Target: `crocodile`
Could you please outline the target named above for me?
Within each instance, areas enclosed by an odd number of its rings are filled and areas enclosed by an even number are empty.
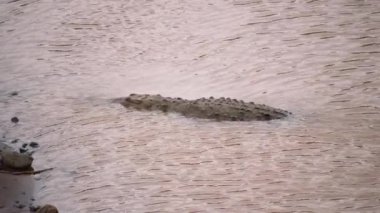
[[[115,101],[127,108],[132,108],[138,110],[172,112],[179,113],[186,117],[210,119],[220,121],[250,121],[257,120],[264,121],[284,118],[291,114],[290,112],[283,110],[252,102],[245,102],[240,100],[222,97],[218,98],[211,97],[207,98],[202,98],[194,100],[190,100],[179,98],[164,97],[160,95],[140,94],[131,94],[125,98],[120,98]]]

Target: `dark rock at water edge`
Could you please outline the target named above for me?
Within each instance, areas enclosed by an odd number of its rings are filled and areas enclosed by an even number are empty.
[[[33,159],[29,154],[25,153],[19,153],[16,151],[11,147],[1,142],[0,143],[0,159],[1,159],[0,163],[0,167],[1,169],[26,170],[30,170],[32,169],[32,165]]]
[[[29,150],[24,148],[19,148],[19,153],[25,153]]]
[[[35,212],[42,207],[38,206],[30,205],[32,206],[29,206],[30,213],[31,212]]]
[[[20,209],[26,208],[25,207],[25,205],[23,204],[18,203],[13,206]]]
[[[36,142],[31,142],[30,141],[29,146],[33,148],[38,148],[39,146],[40,145]]]
[[[55,206],[48,204],[46,205],[45,205],[42,207],[37,209],[36,212],[37,213],[56,213],[60,212],[58,210]]]
[[[2,160],[2,164],[4,168],[8,168],[18,170],[30,170],[32,165],[33,159],[32,157],[27,154],[24,154],[13,151],[3,151],[0,153]]]

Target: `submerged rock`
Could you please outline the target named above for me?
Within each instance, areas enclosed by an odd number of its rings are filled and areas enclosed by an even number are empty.
[[[12,122],[17,124],[19,121],[18,117],[12,117],[11,119],[11,123]]]
[[[224,120],[229,121],[240,121],[263,120],[281,119],[292,113],[279,109],[270,107],[265,105],[257,104],[250,102],[239,101],[235,99],[225,98],[224,97],[217,99],[212,97],[193,100],[189,100],[178,98],[163,97],[160,95],[133,94],[123,99],[117,99],[122,105],[128,108],[133,108],[139,110],[157,110],[165,112],[176,112],[188,117],[212,119],[220,121]]]
[[[9,95],[12,96],[17,96],[18,94],[18,92],[16,91],[11,92]]]

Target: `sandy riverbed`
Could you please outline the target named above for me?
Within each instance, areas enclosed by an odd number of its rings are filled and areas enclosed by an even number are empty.
[[[325,212],[380,212],[380,90],[380,7],[377,0],[295,1],[244,0],[226,1],[215,0],[175,1],[156,0],[134,1],[111,0],[107,1],[0,0],[0,133],[7,137],[39,142],[41,147],[35,154],[35,169],[54,167],[55,169],[28,180],[30,196],[36,199],[35,204],[53,203],[63,212]],[[131,111],[109,101],[114,98],[126,96],[131,93],[152,93],[193,99],[205,96],[225,96],[261,103],[291,111],[295,115],[289,119],[266,122],[215,122],[159,113]],[[0,188],[2,195],[9,194],[1,211],[20,211],[11,207],[13,200],[20,200],[19,184],[9,184],[8,191]],[[20,117],[20,123],[15,126],[9,121],[12,116]],[[11,91],[19,91],[19,96],[8,96]]]

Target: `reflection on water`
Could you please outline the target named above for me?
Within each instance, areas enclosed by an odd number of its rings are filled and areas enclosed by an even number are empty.
[[[39,202],[54,204],[64,212],[191,212],[277,212],[292,211],[375,212],[380,210],[380,147],[379,143],[380,107],[380,7],[376,0],[298,1],[237,0],[233,1],[93,1],[26,1],[0,2],[0,55],[1,129],[10,138],[21,138],[39,141],[42,147],[35,155],[35,168],[56,167],[53,171],[42,174],[36,185],[36,197]],[[295,115],[289,119],[266,122],[216,122],[199,119],[190,119],[174,114],[132,111],[110,102],[112,98],[126,96],[131,93],[159,93],[165,96],[177,96],[188,98],[227,96],[266,104],[292,111]],[[20,119],[20,125],[12,127],[8,119],[16,114]],[[13,97],[7,96],[10,91],[19,91],[20,95]]]

